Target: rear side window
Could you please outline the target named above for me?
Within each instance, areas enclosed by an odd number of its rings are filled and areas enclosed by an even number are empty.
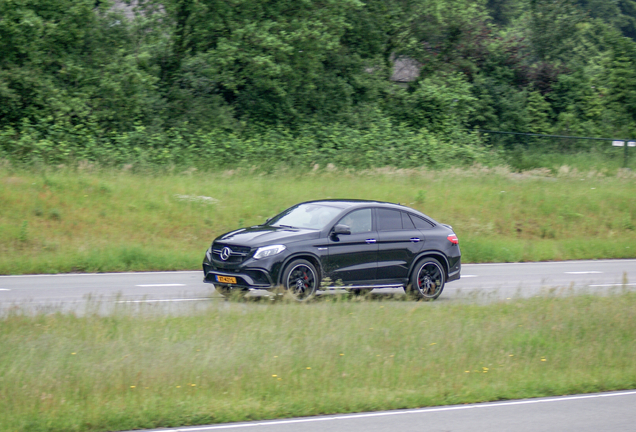
[[[428,221],[420,217],[410,214],[411,219],[417,229],[430,229],[434,227],[434,225]]]
[[[400,211],[387,209],[378,209],[378,231],[385,231],[402,230],[402,215]]]
[[[411,219],[407,213],[402,212],[402,219],[403,229],[410,230],[414,229],[416,228],[413,223]]]

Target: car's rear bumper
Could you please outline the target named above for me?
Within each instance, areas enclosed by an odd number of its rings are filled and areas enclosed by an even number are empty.
[[[455,262],[451,261],[451,268],[449,269],[447,282],[451,282],[460,279],[461,267],[461,258],[457,257]]]

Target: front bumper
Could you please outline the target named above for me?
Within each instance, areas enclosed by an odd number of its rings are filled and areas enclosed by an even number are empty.
[[[261,289],[272,289],[275,285],[270,274],[266,270],[255,268],[243,268],[234,270],[228,269],[219,269],[215,267],[210,263],[204,262],[203,265],[204,278],[202,282],[229,287]],[[219,282],[219,277],[224,278],[235,278],[236,283]]]

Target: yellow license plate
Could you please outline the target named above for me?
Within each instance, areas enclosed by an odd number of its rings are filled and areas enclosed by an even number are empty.
[[[237,281],[235,277],[231,277],[221,276],[217,275],[216,277],[217,281],[221,283],[225,283],[236,284],[237,282]]]

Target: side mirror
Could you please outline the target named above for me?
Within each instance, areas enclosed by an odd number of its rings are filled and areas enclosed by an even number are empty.
[[[349,226],[342,224],[339,224],[335,225],[332,231],[332,234],[337,235],[349,235],[351,234],[351,230]]]

